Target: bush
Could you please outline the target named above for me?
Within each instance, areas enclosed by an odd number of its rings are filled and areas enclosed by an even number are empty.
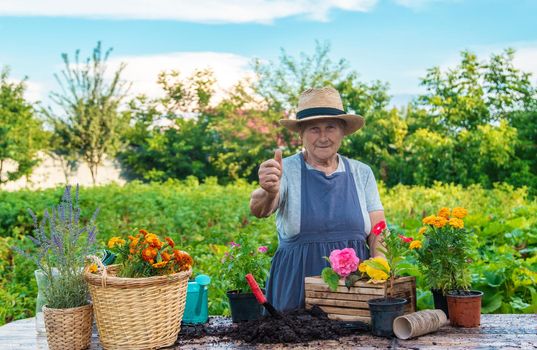
[[[274,252],[277,246],[277,236],[273,217],[268,219],[256,219],[248,211],[249,196],[255,186],[242,181],[226,186],[218,185],[215,178],[209,178],[203,184],[193,177],[183,181],[145,184],[132,182],[124,186],[111,185],[80,189],[84,194],[79,205],[86,210],[80,215],[87,218],[99,205],[98,240],[103,247],[110,237],[126,234],[135,228],[143,228],[170,236],[182,250],[189,252],[195,260],[194,274],[203,273],[212,277],[209,293],[209,314],[229,314],[225,293],[230,287],[229,282],[222,279],[223,269],[221,261],[229,242],[241,235],[248,237],[257,245],[269,246],[269,252]],[[469,209],[466,226],[477,234],[479,242],[479,259],[471,266],[473,288],[482,288],[486,293],[483,306],[484,312],[537,312],[537,294],[534,287],[537,283],[537,216],[537,200],[528,201],[526,189],[515,189],[508,185],[498,185],[489,191],[478,186],[463,187],[438,183],[429,188],[418,186],[397,186],[391,189],[379,187],[389,224],[395,224],[405,235],[416,237],[422,217],[432,214],[441,206],[461,206]],[[0,192],[0,324],[34,315],[36,290],[33,274],[34,267],[14,255],[8,248],[13,245],[21,246],[20,238],[31,233],[31,219],[25,210],[30,207],[39,212],[59,202],[62,194],[62,188],[39,191]],[[418,276],[418,306],[424,308],[432,305],[431,296],[424,286],[423,279],[410,259],[406,264],[412,274]]]

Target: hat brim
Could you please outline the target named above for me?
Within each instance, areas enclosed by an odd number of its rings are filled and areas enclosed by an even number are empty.
[[[306,122],[314,120],[331,119],[339,119],[345,121],[344,135],[349,135],[355,132],[364,126],[365,122],[364,118],[362,116],[351,114],[344,114],[340,115],[326,115],[310,117],[298,120],[294,119],[283,119],[279,121],[280,125],[281,125],[290,130],[296,132],[300,132],[300,124]]]

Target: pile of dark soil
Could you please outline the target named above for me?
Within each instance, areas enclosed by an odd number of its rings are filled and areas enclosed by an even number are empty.
[[[320,340],[337,339],[344,336],[356,335],[368,331],[369,328],[367,324],[360,322],[347,323],[328,319],[327,315],[318,307],[315,307],[310,310],[298,310],[288,313],[283,314],[281,318],[275,318],[270,316],[266,316],[261,319],[236,324],[217,327],[204,325],[183,326],[179,336],[179,340],[185,340],[207,336],[213,336],[238,340],[253,344],[258,343],[303,343],[315,340]]]

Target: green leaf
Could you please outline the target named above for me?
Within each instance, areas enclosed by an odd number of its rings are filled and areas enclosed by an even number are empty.
[[[333,269],[329,267],[325,267],[322,271],[321,275],[323,279],[328,285],[332,291],[336,291],[337,289],[340,277]]]
[[[523,301],[521,298],[517,297],[513,297],[510,302],[509,304],[516,310],[523,310],[531,306],[531,305]]]
[[[482,313],[492,313],[501,307],[503,299],[502,293],[497,293],[491,297],[485,298],[483,299],[482,308],[481,306]]]
[[[350,287],[353,286],[356,281],[360,280],[361,276],[355,274],[351,274],[345,278],[345,285],[350,291]]]
[[[503,269],[498,270],[500,271],[486,271],[484,272],[484,276],[486,280],[488,285],[492,287],[499,287],[505,281],[505,277],[503,273]]]

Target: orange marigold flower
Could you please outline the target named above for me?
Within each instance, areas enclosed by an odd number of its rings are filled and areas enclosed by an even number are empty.
[[[458,218],[451,218],[449,221],[449,225],[455,228],[462,229],[464,226],[464,221]]]
[[[172,238],[168,237],[165,238],[165,239],[169,245],[170,246],[173,248],[174,248],[175,244]]]
[[[433,225],[437,228],[441,228],[445,226],[447,224],[448,220],[446,218],[438,216],[439,217],[436,217],[433,223]]]
[[[167,261],[171,260],[171,255],[167,252],[162,252],[161,254],[162,260],[167,262]]]
[[[145,236],[145,242],[158,249],[161,249],[163,245],[163,243],[159,240],[158,236],[152,233],[150,233]]]
[[[139,232],[140,233],[145,237],[148,233],[149,232],[144,229],[140,229]]]
[[[94,263],[89,266],[89,271],[90,273],[94,273],[98,271],[98,268],[96,264]]]
[[[410,250],[417,249],[421,248],[422,246],[422,242],[418,240],[415,240],[410,243],[409,248]]]
[[[432,215],[426,217],[422,220],[423,224],[428,225],[433,225],[433,224],[435,220],[436,216]]]
[[[186,252],[178,250],[174,250],[174,256],[179,266],[181,271],[183,271],[187,270],[192,266],[193,262],[193,260],[191,256]]]
[[[450,209],[446,207],[444,207],[440,209],[438,213],[438,216],[441,217],[448,219],[450,215]]]
[[[149,247],[142,250],[142,257],[145,261],[149,261],[153,260],[153,258],[157,256],[158,250],[154,248],[150,247]]]
[[[425,234],[426,230],[427,232],[427,227],[421,227],[418,233],[418,234],[422,235]]]
[[[151,265],[155,268],[162,268],[166,266],[168,262],[166,261],[160,261],[162,262],[154,263]]]
[[[455,218],[462,219],[467,216],[468,212],[465,208],[460,207],[456,207],[455,209],[454,207],[452,214]]]

